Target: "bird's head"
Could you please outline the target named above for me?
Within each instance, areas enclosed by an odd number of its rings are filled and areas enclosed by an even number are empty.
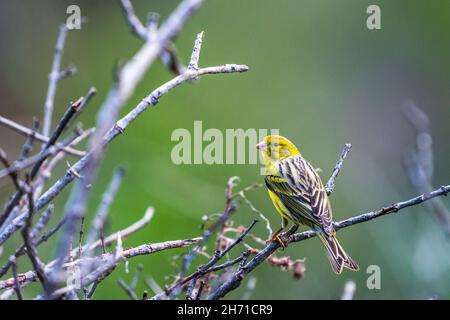
[[[282,136],[276,135],[267,135],[261,142],[256,145],[256,148],[260,151],[263,158],[264,162],[279,161],[300,154],[300,153],[293,143],[286,138]]]

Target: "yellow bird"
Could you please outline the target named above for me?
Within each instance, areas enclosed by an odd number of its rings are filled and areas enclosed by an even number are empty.
[[[332,220],[332,212],[330,202],[320,177],[308,161],[303,158],[294,144],[284,137],[275,135],[268,135],[256,146],[261,152],[264,169],[265,181],[269,195],[276,209],[282,215],[282,228],[275,233],[274,238],[287,226],[289,219],[296,225],[303,224],[314,230],[326,249],[327,255],[333,270],[336,274],[340,274],[344,267],[358,272],[359,268],[356,263],[343,249],[337,240]]]

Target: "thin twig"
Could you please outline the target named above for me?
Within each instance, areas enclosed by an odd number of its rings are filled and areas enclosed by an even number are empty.
[[[120,1],[122,9],[122,10],[130,27],[132,32],[140,38],[144,40],[147,40],[148,31],[146,27],[144,27],[144,26],[136,15],[134,11],[134,9],[130,1],[128,0],[122,0]]]
[[[149,207],[142,218],[134,223],[128,227],[109,235],[106,239],[98,240],[92,244],[83,246],[82,251],[86,253],[99,247],[103,245],[107,246],[110,245],[116,241],[119,234],[120,233],[123,239],[127,237],[136,232],[148,224],[153,216],[153,208]],[[36,246],[45,241],[51,236],[57,232],[65,222],[64,217],[52,230],[42,236],[41,239],[36,242]],[[164,248],[165,245],[167,248],[176,247],[176,245],[183,245],[183,243],[179,241],[166,243],[156,244],[149,246],[147,250],[151,250],[154,248]],[[28,271],[24,280],[24,282],[36,281],[36,274],[32,271]],[[2,286],[6,284],[6,287],[12,287],[9,285],[7,285],[8,281],[0,281],[0,289],[6,288]],[[78,248],[71,251],[71,256],[76,256],[78,252]],[[47,268],[51,268],[54,263],[54,260],[47,265]],[[145,248],[141,249],[145,252]]]
[[[79,104],[77,112],[77,116],[79,116],[84,110],[88,104],[90,102],[97,92],[96,88],[94,87],[90,87],[88,91],[84,97],[80,98],[81,100],[80,104]],[[66,123],[66,128],[69,128],[75,119],[75,117],[74,117],[70,119],[69,120],[67,124]]]
[[[33,195],[33,189],[30,183],[28,192],[28,203],[29,209],[28,216],[23,229],[22,230],[22,235],[28,256],[32,264],[37,276],[41,283],[47,295],[50,291],[50,288],[48,284],[47,276],[45,272],[45,267],[40,259],[32,237],[32,224],[33,216],[35,211]]]
[[[352,300],[356,289],[356,285],[354,281],[349,280],[349,281],[346,282],[344,288],[341,298],[341,300]]]
[[[17,271],[17,267],[16,258],[15,256],[11,256],[9,260],[10,263],[12,267],[12,272],[14,281],[14,285],[13,288],[17,296],[18,300],[23,300],[23,295],[20,284],[19,283]]]
[[[42,164],[49,156],[56,154],[64,150],[60,145],[55,145],[48,148],[39,153],[24,159],[20,161],[17,161],[8,167],[0,171],[0,179],[12,173],[17,173],[27,168],[35,165],[38,163]]]
[[[211,225],[208,229],[203,232],[202,239],[194,248],[194,249],[184,256],[181,269],[178,278],[183,279],[194,257],[202,248],[213,234],[218,230],[220,235],[223,230],[225,223],[228,219],[236,210],[237,206],[232,204],[232,193],[233,189],[236,185],[239,179],[238,177],[233,177],[228,180],[226,192],[226,200],[225,209],[216,222]],[[216,253],[219,249],[216,246]]]
[[[105,146],[118,136],[123,133],[128,126],[140,115],[146,110],[149,105],[156,105],[160,98],[177,86],[187,81],[194,79],[198,76],[202,75],[220,73],[227,73],[244,72],[248,70],[248,66],[229,64],[226,65],[208,68],[202,68],[196,71],[192,71],[186,72],[163,85],[151,93],[140,103],[124,117],[118,121],[116,123],[103,138],[103,145]],[[55,198],[68,184],[72,182],[75,177],[72,172],[69,171],[61,178],[40,197],[36,202],[36,208],[39,210]],[[18,226],[22,224],[25,218],[25,214],[23,213],[16,217],[7,228],[0,233],[0,245],[14,233]],[[81,172],[87,165],[91,158],[91,154],[88,153],[71,167],[77,172]]]
[[[19,192],[23,192],[23,183],[19,178],[16,172],[9,172],[8,174],[12,181],[18,193]],[[6,154],[3,149],[0,148],[0,161],[3,165],[5,168],[9,168],[11,166],[10,163],[7,158]],[[1,226],[6,217],[3,215],[0,219],[0,224]]]
[[[92,223],[91,228],[88,233],[86,244],[89,246],[96,241],[100,234],[104,226],[112,202],[115,197],[122,182],[125,171],[123,168],[116,169],[110,182],[104,194],[103,194],[101,202],[96,214]]]
[[[70,120],[75,116],[82,101],[82,98],[81,98],[75,102],[70,103],[69,107],[63,116],[54,132],[50,137],[40,153],[37,155],[37,159],[32,162],[33,166],[30,173],[30,181],[32,181],[36,176],[39,170],[44,162],[50,154],[49,149],[53,147],[58,139],[66,128]],[[7,220],[10,214],[20,201],[25,192],[24,190],[18,190],[13,196],[11,200],[7,204],[3,214],[0,218],[0,227]],[[5,169],[7,171],[6,174],[10,174],[10,172],[16,172],[21,169],[16,162],[16,165]],[[22,161],[26,163],[26,160]]]
[[[195,300],[200,300],[201,296],[202,293],[206,285],[206,282],[202,280],[200,282],[199,289],[198,287],[196,295],[194,299]]]
[[[119,279],[117,282],[120,287],[127,293],[132,300],[137,300],[137,295],[133,288],[132,288],[125,283],[123,279]]]
[[[71,64],[63,70],[59,72],[58,79],[58,81],[60,81],[68,77],[75,75],[78,71],[75,65]]]
[[[154,253],[165,250],[189,246],[198,242],[200,238],[193,238],[195,239],[190,239],[170,241],[160,243],[146,244],[137,247],[124,250],[118,250],[116,249],[114,253],[106,253],[96,258],[98,268],[95,268],[93,272],[86,276],[82,276],[82,286],[87,286],[95,281],[104,279],[121,261],[141,255],[153,254]],[[19,281],[22,285],[36,280],[36,274],[32,271],[24,274],[22,280],[19,276]],[[11,287],[12,283],[11,279],[0,281],[0,289]],[[68,291],[72,288],[67,288],[64,290],[56,293],[52,296],[61,294]],[[89,258],[85,263],[92,264],[91,260],[94,258]],[[76,264],[81,265],[85,259],[83,259]],[[85,268],[81,267],[82,271]]]
[[[33,124],[32,133],[29,135],[22,149],[18,158],[18,161],[22,161],[23,160],[27,157],[30,152],[32,148],[33,143],[35,139],[35,131],[36,133],[39,127],[39,121],[35,118],[34,117]]]
[[[4,126],[22,134],[27,137],[33,136],[35,140],[42,142],[46,144],[48,143],[50,138],[41,134],[37,130],[30,129],[15,122],[9,119],[0,116],[0,125]],[[61,143],[56,143],[54,144],[68,154],[75,156],[81,157],[85,155],[85,152],[66,146]]]
[[[349,152],[351,148],[351,144],[347,143],[342,150],[339,159],[336,164],[332,172],[332,174],[325,187],[325,192],[326,190],[327,195],[331,195],[334,189],[335,183],[335,181],[340,171],[345,159]]]
[[[43,234],[36,242],[36,246],[38,246],[44,242],[49,241],[47,240],[53,236],[53,235],[57,233],[64,224],[65,223],[65,219],[63,217],[57,224],[56,226],[55,226],[46,233]]]

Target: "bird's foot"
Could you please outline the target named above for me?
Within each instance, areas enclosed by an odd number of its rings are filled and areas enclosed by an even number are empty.
[[[285,248],[287,247],[287,243],[284,242],[286,241],[283,241],[281,236],[280,235],[281,231],[282,233],[283,228],[281,228],[275,232],[267,241],[266,239],[266,244],[268,244],[272,242],[277,242],[282,246],[280,247]]]

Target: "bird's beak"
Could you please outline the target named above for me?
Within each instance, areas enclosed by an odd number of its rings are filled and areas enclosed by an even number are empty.
[[[267,150],[267,144],[263,141],[259,143],[256,145],[256,148],[259,150]]]

